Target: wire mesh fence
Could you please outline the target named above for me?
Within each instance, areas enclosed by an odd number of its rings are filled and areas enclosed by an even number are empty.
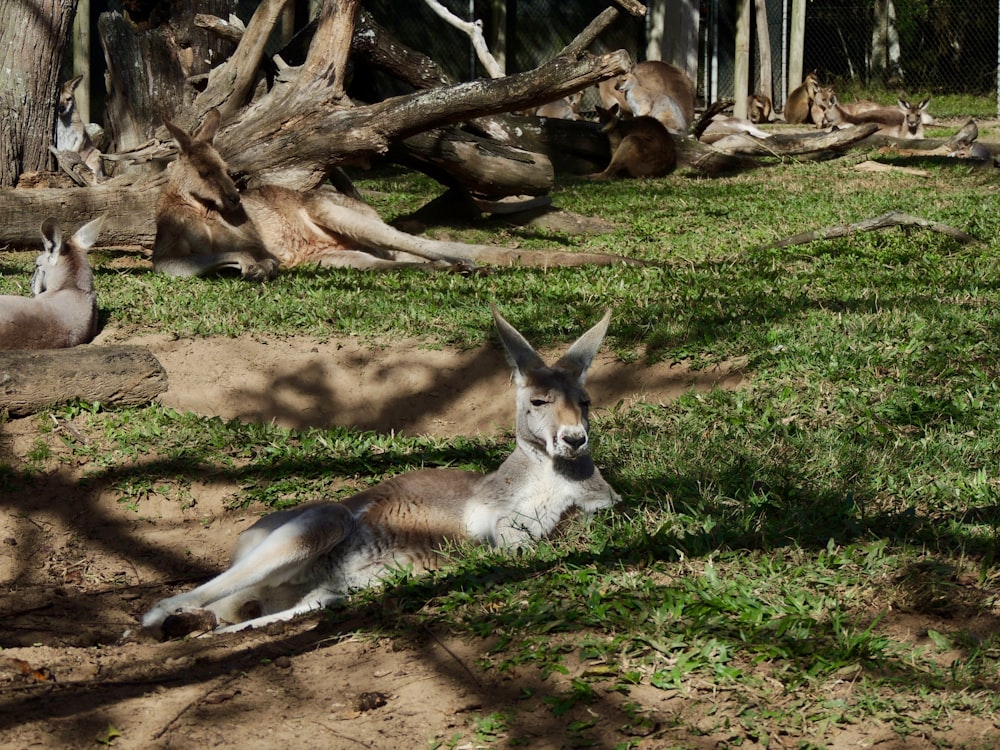
[[[821,79],[847,89],[907,93],[914,98],[956,96],[992,114],[996,113],[998,36],[998,5],[996,0],[875,0],[810,0],[807,11],[804,62],[806,70],[816,69]]]
[[[915,99],[957,97],[950,105],[959,114],[994,116],[997,112],[998,0],[807,0],[802,71],[816,70],[822,82],[849,93],[888,100],[902,93]],[[481,19],[488,44],[509,74],[529,69],[552,57],[608,5],[604,0],[580,0],[569,4],[558,0],[440,0],[455,15],[466,20]],[[402,41],[432,56],[455,80],[468,80],[484,74],[465,35],[442,21],[421,2],[400,3],[396,0],[366,0],[365,6]],[[695,78],[701,103],[734,96],[735,44],[739,0],[664,0],[669,24],[672,7],[694,2],[699,11],[698,71]],[[776,104],[786,97],[792,0],[757,0],[766,3]],[[623,16],[591,47],[595,53],[623,48],[636,60],[645,59],[650,41],[649,20]],[[750,90],[754,90],[761,58],[755,30],[751,28],[752,50]]]

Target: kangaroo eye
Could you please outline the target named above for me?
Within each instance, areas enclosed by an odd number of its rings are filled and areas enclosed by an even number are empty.
[[[540,398],[535,398],[531,400],[532,406],[539,407],[543,406],[550,402],[546,399]]]

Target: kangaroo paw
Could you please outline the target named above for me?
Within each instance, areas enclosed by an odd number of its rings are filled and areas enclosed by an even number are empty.
[[[181,638],[195,632],[211,632],[218,626],[218,620],[215,614],[209,610],[203,609],[180,609],[166,617],[159,626],[158,636],[160,640],[165,640]]]

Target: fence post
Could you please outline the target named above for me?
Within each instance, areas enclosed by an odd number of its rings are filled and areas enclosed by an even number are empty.
[[[750,60],[750,7],[753,0],[740,0],[736,29],[734,68],[734,97],[733,116],[739,118],[745,118],[747,114],[747,102],[749,82]]]
[[[79,0],[73,22],[72,36],[73,76],[83,75],[83,79],[75,91],[74,96],[76,107],[84,123],[90,122],[91,107],[90,54],[91,48],[90,25],[90,18],[91,4],[90,0]]]
[[[803,73],[803,58],[806,0],[792,0],[791,26],[789,40],[788,81],[786,91],[786,95],[796,88],[802,83]]]

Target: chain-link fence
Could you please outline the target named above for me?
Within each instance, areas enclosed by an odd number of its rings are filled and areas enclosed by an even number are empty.
[[[968,114],[996,114],[998,35],[998,3],[994,0],[824,0],[810,0],[806,20],[804,66],[806,70],[816,69],[820,79],[845,89],[892,93],[904,92],[916,99],[930,95],[937,97],[956,95],[968,105],[987,110]]]
[[[816,70],[822,82],[852,93],[887,100],[904,93],[912,97],[959,95],[955,113],[992,117],[997,111],[998,0],[807,0],[802,54],[803,72]],[[481,19],[488,45],[509,73],[527,70],[552,57],[608,5],[606,0],[578,0],[572,4],[555,0],[441,0],[460,19]],[[697,70],[691,70],[702,102],[734,97],[735,46],[739,0],[651,0],[646,4],[665,3],[665,24],[669,26],[685,6],[697,6],[699,20]],[[458,81],[483,75],[467,37],[441,20],[420,1],[366,0],[365,6],[404,42],[430,55]],[[768,35],[770,40],[774,99],[782,103],[787,93],[792,0],[766,0]],[[623,16],[601,36],[593,51],[625,49],[637,60],[645,59],[654,32],[648,20]],[[750,91],[756,90],[760,53],[754,14],[750,14],[752,50]]]

